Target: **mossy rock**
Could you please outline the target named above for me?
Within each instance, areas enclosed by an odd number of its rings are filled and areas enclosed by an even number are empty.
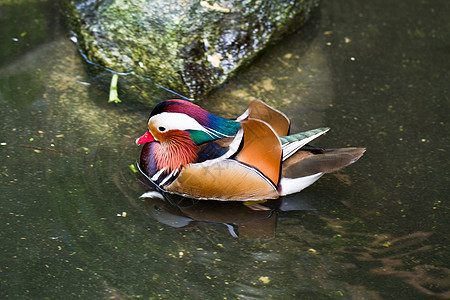
[[[201,98],[235,73],[237,69],[247,64],[270,43],[300,27],[320,0],[281,1],[263,0],[242,1],[238,0],[205,1],[173,0],[113,0],[109,1],[77,0],[64,0],[66,10],[68,14],[80,48],[88,61],[90,75],[103,87],[108,88],[112,76],[111,71],[122,73],[119,80],[120,96],[126,101],[136,100],[152,105],[163,98],[175,97],[160,87],[162,86],[190,98]]]

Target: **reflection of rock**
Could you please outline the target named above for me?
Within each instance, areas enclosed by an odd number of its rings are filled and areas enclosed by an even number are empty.
[[[138,124],[143,116],[138,113],[130,114],[124,106],[115,107],[107,104],[107,95],[103,94],[90,85],[76,48],[66,37],[40,46],[21,57],[0,68],[0,115],[4,121],[0,134],[6,145],[1,148],[18,161],[10,169],[10,173],[37,172],[50,176],[67,178],[67,185],[82,181],[90,189],[98,192],[99,188],[103,188],[103,181],[108,181],[122,169],[133,162],[138,150],[134,143],[136,129],[134,124]],[[25,146],[30,148],[17,147],[18,145]],[[98,177],[101,173],[103,178]]]
[[[94,1],[70,0],[67,10],[72,19],[80,46],[90,60],[102,66],[120,72],[131,72],[190,97],[200,97],[232,75],[239,67],[247,63],[271,42],[287,32],[297,28],[303,23],[318,2],[317,0],[292,1],[274,1],[268,0],[244,2],[235,0],[207,1],[183,1],[179,0],[163,1],[132,0],[108,1]],[[127,88],[130,97],[139,93],[146,99],[159,100],[161,90],[149,82],[142,81],[136,76],[122,77],[121,86]],[[97,79],[107,85],[111,75],[103,69],[91,68],[92,72]]]
[[[23,108],[31,106],[33,102],[41,97],[44,93],[46,82],[49,79],[51,68],[55,65],[47,63],[54,57],[54,48],[60,46],[60,42],[50,42],[52,43],[44,44],[27,53],[18,59],[3,66],[0,70],[0,100],[8,103],[14,107]],[[26,85],[22,84],[26,81]]]
[[[109,132],[122,123],[128,123],[134,115],[122,114],[120,110],[111,110],[105,105],[98,105],[92,100],[102,95],[94,88],[90,84],[75,48],[68,39],[64,38],[40,46],[23,56],[0,69],[0,101],[7,103],[12,107],[23,109],[33,109],[35,114],[39,114],[42,121],[47,120],[39,130],[46,131],[64,132],[66,128],[73,133],[85,131],[91,134],[90,138],[97,139],[104,138],[103,134]],[[27,85],[21,84],[26,81]],[[107,100],[105,95],[104,104]]]
[[[222,224],[227,226],[232,236],[244,238],[273,238],[275,234],[277,211],[292,210],[307,210],[311,209],[307,202],[297,197],[284,197],[276,200],[272,200],[254,206],[250,205],[245,205],[241,202],[205,201],[201,201],[172,194],[151,191],[140,196],[145,199],[147,212],[154,218],[160,222],[176,228],[187,228],[195,225],[199,223],[205,223]]]

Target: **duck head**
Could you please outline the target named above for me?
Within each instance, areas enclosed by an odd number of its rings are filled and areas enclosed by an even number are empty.
[[[227,137],[234,136],[241,127],[239,123],[231,120],[219,117],[186,100],[171,99],[161,102],[154,108],[150,115],[148,122],[148,131],[136,140],[136,144],[152,143],[156,143],[151,147],[159,170],[165,167],[170,171],[194,162],[198,159],[197,154],[198,146],[204,143]]]

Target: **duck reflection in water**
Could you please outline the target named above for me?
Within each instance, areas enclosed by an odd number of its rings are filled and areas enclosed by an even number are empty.
[[[277,216],[280,211],[305,210],[313,210],[312,206],[308,203],[309,201],[298,196],[289,196],[263,202],[241,202],[233,201],[229,202],[217,201],[204,201],[195,199],[153,190],[145,193],[140,197],[145,200],[146,210],[150,216],[162,223],[175,228],[184,229],[190,228],[202,224],[219,224],[225,226],[233,237],[248,239],[269,239],[275,237]]]

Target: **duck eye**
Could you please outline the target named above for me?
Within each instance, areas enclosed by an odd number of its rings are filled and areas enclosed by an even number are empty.
[[[158,129],[160,132],[163,132],[167,129],[165,127],[161,126],[159,126]]]

